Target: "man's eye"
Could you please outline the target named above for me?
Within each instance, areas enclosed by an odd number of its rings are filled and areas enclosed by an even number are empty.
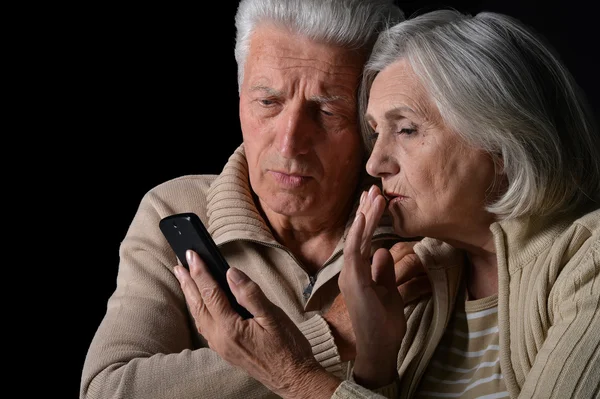
[[[268,99],[260,99],[259,101],[261,105],[266,106],[270,106],[276,103],[272,100]]]
[[[320,112],[326,116],[331,116],[335,115],[333,113],[323,109],[321,109]]]

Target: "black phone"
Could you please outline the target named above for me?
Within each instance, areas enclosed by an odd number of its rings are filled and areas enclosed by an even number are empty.
[[[226,272],[230,267],[199,217],[194,213],[180,213],[167,216],[160,220],[159,225],[160,229],[183,266],[190,270],[185,256],[188,249],[194,250],[202,259],[205,263],[215,279],[227,296],[233,308],[245,319],[254,317],[249,311],[238,303],[229,286],[226,277]]]

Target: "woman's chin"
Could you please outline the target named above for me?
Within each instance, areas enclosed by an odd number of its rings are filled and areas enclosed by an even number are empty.
[[[411,226],[410,220],[395,210],[392,210],[390,213],[392,217],[393,223],[393,228],[396,233],[403,237],[407,237],[418,236],[418,234],[415,234],[414,230]]]

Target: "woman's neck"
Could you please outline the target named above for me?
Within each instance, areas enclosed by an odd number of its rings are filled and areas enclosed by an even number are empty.
[[[474,254],[467,252],[467,263],[465,272],[466,286],[469,300],[474,300],[488,297],[498,293],[498,284],[497,261],[496,254],[492,252],[478,253]]]
[[[493,235],[488,227],[480,229],[479,234],[471,234],[467,240],[463,236],[461,240],[445,240],[451,245],[466,252],[465,283],[468,293],[468,299],[471,300],[479,299],[496,294],[498,290],[497,259]]]

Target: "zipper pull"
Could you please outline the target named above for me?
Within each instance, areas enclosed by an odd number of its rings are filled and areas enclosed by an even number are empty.
[[[305,288],[303,292],[303,296],[305,301],[306,301],[309,299],[313,289],[315,281],[315,279],[313,276],[309,276],[309,283]]]

